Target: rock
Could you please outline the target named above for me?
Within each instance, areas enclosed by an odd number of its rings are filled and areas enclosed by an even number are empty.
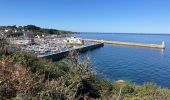
[[[121,80],[117,80],[116,83],[125,83],[127,81]]]

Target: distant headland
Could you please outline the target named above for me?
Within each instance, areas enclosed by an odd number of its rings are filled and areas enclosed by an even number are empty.
[[[11,26],[0,26],[0,35],[4,35],[9,36],[9,35],[14,36],[20,36],[24,34],[25,33],[31,33],[35,35],[50,35],[54,34],[58,35],[65,34],[73,34],[73,32],[69,31],[55,29],[43,28],[33,25],[19,26],[13,25]]]

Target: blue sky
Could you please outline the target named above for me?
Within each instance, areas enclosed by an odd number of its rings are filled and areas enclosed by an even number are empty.
[[[32,24],[48,28],[54,28],[66,30],[86,32],[112,32],[135,33],[170,33],[170,0],[0,0],[0,25],[23,25]]]

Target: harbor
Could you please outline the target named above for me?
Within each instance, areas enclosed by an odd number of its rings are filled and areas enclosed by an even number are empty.
[[[61,59],[65,57],[69,54],[71,50],[73,50],[77,52],[82,53],[88,51],[93,50],[97,48],[103,47],[104,45],[104,43],[95,43],[97,44],[92,44],[87,46],[83,46],[78,48],[68,50],[59,52],[54,54],[49,55],[39,56],[41,58],[45,58],[51,61],[56,61]]]
[[[15,46],[21,50],[21,51],[30,53],[37,56],[37,57],[41,58],[45,58],[50,60],[53,61],[59,60],[65,57],[69,54],[69,52],[73,50],[80,53],[95,49],[104,46],[104,43],[97,43],[81,40],[80,38],[71,36],[62,37],[58,35],[43,35],[39,36],[39,35],[34,36],[30,36],[30,34],[25,35],[20,37],[11,37],[7,39],[10,44]]]
[[[116,41],[100,40],[94,39],[80,38],[71,36],[63,37],[56,35],[49,35],[43,36],[45,35],[39,36],[40,35],[32,36],[31,36],[28,34],[22,37],[14,38],[8,38],[8,42],[13,45],[15,45],[20,48],[21,51],[28,52],[33,54],[40,58],[45,58],[50,60],[53,61],[59,60],[65,57],[69,54],[69,52],[73,50],[80,53],[102,47],[106,44],[119,45],[128,46],[141,47],[152,48],[165,49],[165,45],[163,41],[162,44],[146,44],[142,43],[126,42]]]

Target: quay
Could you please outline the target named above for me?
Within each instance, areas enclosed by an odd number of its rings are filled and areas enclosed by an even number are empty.
[[[74,49],[64,51],[54,54],[42,56],[38,56],[41,58],[45,58],[52,61],[56,61],[61,59],[67,56],[71,50],[75,50],[77,52],[81,53],[91,50],[101,47],[105,46],[104,45],[104,43],[97,43],[93,44],[86,46],[81,47]]]
[[[115,41],[101,40],[91,39],[81,38],[81,40],[93,42],[102,43],[109,44],[118,45],[131,46],[143,47],[152,48],[165,49],[165,45],[163,41],[162,44],[146,44],[142,43],[128,42]]]

